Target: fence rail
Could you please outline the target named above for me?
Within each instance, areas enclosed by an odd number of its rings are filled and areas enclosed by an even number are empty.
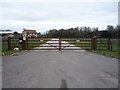
[[[109,38],[79,38],[81,37],[77,38],[60,38],[44,37],[39,37],[37,38],[26,38],[26,41],[25,39],[21,45],[18,41],[20,39],[16,38],[10,38],[4,39],[2,40],[3,50],[11,50],[16,47],[20,48],[21,49],[33,50],[37,50],[35,47],[57,47],[58,48],[50,49],[49,50],[58,50],[57,49],[61,51],[62,50],[81,50],[85,49],[94,50],[112,50],[112,48],[111,39]],[[82,48],[74,49],[70,48],[68,49],[65,47],[80,47]],[[43,50],[48,50],[49,49],[47,48],[46,48]],[[64,42],[69,42],[67,43],[62,43]],[[44,46],[43,46],[40,44],[44,44]],[[53,42],[48,42],[48,41],[52,41]],[[39,51],[40,49],[40,48],[38,49]],[[42,48],[42,50],[44,49]],[[56,43],[53,43],[54,42]],[[50,46],[47,46],[48,45]],[[7,49],[4,49],[5,48]]]

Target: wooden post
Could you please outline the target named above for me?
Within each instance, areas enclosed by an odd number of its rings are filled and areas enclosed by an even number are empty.
[[[22,46],[22,50],[24,50],[24,48],[25,42],[23,40]]]
[[[11,39],[12,38],[8,37],[8,50],[11,50]]]
[[[92,50],[97,50],[97,38],[95,37],[92,38],[91,46]]]
[[[26,48],[28,51],[28,38],[26,38]]]
[[[108,50],[112,51],[112,43],[110,38],[108,38]]]
[[[25,50],[27,49],[27,41],[25,37],[23,37],[23,40],[22,49]]]
[[[59,38],[59,51],[61,51],[61,38]]]
[[[22,49],[25,50],[26,50],[26,40],[23,40]]]

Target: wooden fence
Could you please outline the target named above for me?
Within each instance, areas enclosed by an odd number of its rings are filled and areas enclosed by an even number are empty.
[[[20,39],[16,38],[11,38],[3,39],[2,41],[3,49],[1,50],[12,50],[17,47],[17,48],[25,50],[57,50],[61,51],[62,50],[79,50],[83,49],[92,50],[112,50],[112,49],[111,39],[109,38],[95,38],[97,37],[89,38],[55,38],[51,37],[53,38],[49,37],[51,38],[45,37],[39,37],[37,38],[25,38],[27,39],[22,41],[24,42],[21,44],[17,41]],[[35,47],[56,47],[54,48],[37,48]],[[81,47],[79,48],[72,48],[74,47]],[[64,42],[68,42],[68,43],[62,43]],[[44,45],[44,46],[42,45],[43,43]],[[69,49],[66,48],[69,47]],[[48,42],[51,41],[50,43]],[[56,41],[58,42],[55,42]],[[69,45],[68,44],[69,42]]]

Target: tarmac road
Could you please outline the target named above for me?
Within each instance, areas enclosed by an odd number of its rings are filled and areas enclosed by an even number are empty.
[[[3,88],[117,88],[118,86],[118,59],[105,56],[104,56],[93,53],[83,50],[79,51],[71,50],[67,51],[63,50],[64,51],[53,50],[55,51],[48,50],[44,51],[46,50],[39,51],[41,50],[32,50],[34,51],[29,51],[19,55],[3,57],[2,67],[3,71],[2,80],[3,78]]]

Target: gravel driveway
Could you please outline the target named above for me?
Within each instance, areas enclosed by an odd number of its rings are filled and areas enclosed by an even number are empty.
[[[60,51],[56,50],[50,51],[52,50],[41,50],[43,51],[37,50],[32,50],[19,55],[3,57],[3,65],[2,63],[3,69],[3,88],[117,88],[118,86],[118,60],[115,58],[108,57],[100,55],[83,50],[70,50],[68,51],[64,50]]]

